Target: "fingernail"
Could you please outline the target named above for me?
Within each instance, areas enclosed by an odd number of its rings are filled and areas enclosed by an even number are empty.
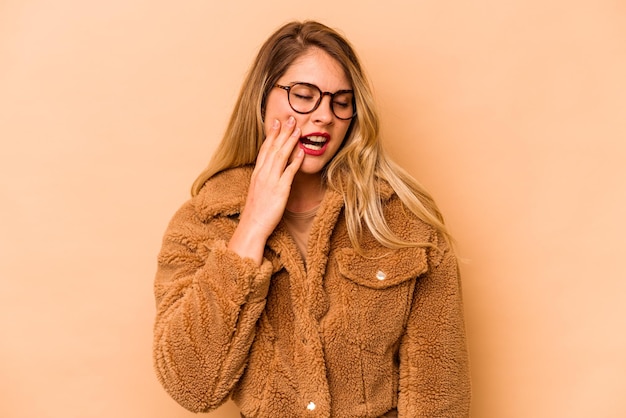
[[[292,136],[297,137],[301,136],[300,135],[300,128],[297,128],[293,131]]]
[[[293,125],[295,122],[295,118],[292,116],[290,116],[288,120],[288,124],[291,125]]]
[[[273,123],[272,127],[276,129],[277,128],[279,127],[279,122],[276,118]]]

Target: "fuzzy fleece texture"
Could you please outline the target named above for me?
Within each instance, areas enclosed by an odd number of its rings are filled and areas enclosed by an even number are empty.
[[[252,167],[242,167],[223,172],[210,179],[200,193],[181,207],[168,226],[158,260],[155,288],[157,311],[154,333],[154,359],[157,376],[171,397],[193,412],[208,412],[232,397],[245,417],[329,417],[356,418],[379,417],[396,407],[399,418],[469,417],[470,388],[461,292],[456,260],[446,243],[427,225],[412,216],[385,182],[380,187],[386,219],[393,231],[406,240],[434,243],[440,250],[417,248],[391,250],[383,247],[365,230],[361,241],[366,255],[359,255],[350,244],[343,214],[343,200],[340,194],[328,190],[312,226],[305,263],[282,222],[268,240],[261,267],[227,249],[227,243],[236,226],[247,194]]]

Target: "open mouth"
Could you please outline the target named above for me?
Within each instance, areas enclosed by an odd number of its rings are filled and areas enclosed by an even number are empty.
[[[304,136],[300,138],[300,142],[304,148],[313,151],[321,151],[324,147],[328,141],[330,139],[328,135],[324,135],[312,134],[314,135]]]

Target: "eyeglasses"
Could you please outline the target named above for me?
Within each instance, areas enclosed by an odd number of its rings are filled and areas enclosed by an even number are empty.
[[[344,120],[348,120],[352,118],[356,115],[356,109],[353,90],[340,90],[334,93],[328,92],[322,92],[320,88],[315,85],[307,83],[297,83],[287,86],[277,84],[273,85],[286,91],[288,95],[288,101],[292,109],[296,112],[302,114],[307,114],[316,110],[319,106],[324,96],[330,96],[330,106],[333,113],[338,119]]]

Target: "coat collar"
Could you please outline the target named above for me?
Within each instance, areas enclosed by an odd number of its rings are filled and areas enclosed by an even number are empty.
[[[253,166],[247,165],[226,170],[218,173],[209,179],[194,200],[194,204],[203,221],[219,216],[231,216],[238,215],[243,209],[248,191],[253,168]],[[343,206],[343,198],[338,192],[331,190],[327,190],[325,198],[326,204],[336,210],[340,210]],[[384,203],[393,196],[394,191],[390,185],[385,181],[379,181],[377,186],[379,195]]]
[[[196,211],[201,217],[203,221],[220,216],[231,216],[238,215],[242,211],[246,198],[249,187],[253,166],[244,166],[223,171],[216,174],[207,181],[194,200]]]

